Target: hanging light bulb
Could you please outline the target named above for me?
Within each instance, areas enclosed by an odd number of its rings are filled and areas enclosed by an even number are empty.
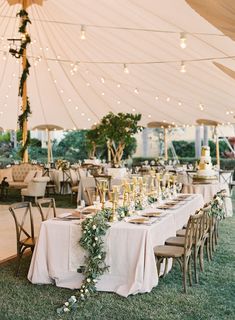
[[[186,73],[186,67],[183,61],[181,63],[180,72],[182,73]]]
[[[187,45],[186,41],[187,41],[185,33],[180,33],[180,47],[183,49],[185,49]]]
[[[83,25],[81,25],[81,29],[80,36],[81,40],[85,40],[86,38],[86,33],[85,26]]]
[[[129,70],[126,64],[123,65],[124,71],[125,74],[129,74]]]

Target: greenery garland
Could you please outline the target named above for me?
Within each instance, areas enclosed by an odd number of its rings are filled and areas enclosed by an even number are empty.
[[[78,291],[76,296],[72,296],[65,302],[63,306],[57,309],[57,313],[62,314],[74,310],[78,307],[78,303],[85,300],[93,294],[96,290],[96,283],[98,279],[108,268],[105,263],[106,253],[104,249],[104,243],[103,238],[105,235],[107,230],[110,226],[107,221],[107,214],[106,210],[104,210],[99,212],[95,215],[84,220],[81,225],[82,229],[82,236],[79,242],[82,247],[89,253],[85,260],[85,266],[80,267],[77,271],[80,273],[83,273],[84,277],[81,287]]]
[[[27,47],[27,46],[31,41],[31,39],[29,35],[26,30],[28,22],[29,23],[31,23],[26,10],[23,9],[18,12],[16,16],[21,18],[21,24],[18,31],[22,34],[21,42],[21,46],[18,50],[16,49],[10,48],[9,51],[12,55],[13,56],[18,59],[23,57],[24,51]],[[25,121],[27,121],[28,118],[31,113],[31,110],[28,95],[26,98],[26,107],[24,111],[19,115],[18,119],[19,127],[22,134],[23,131],[23,125]],[[19,91],[18,95],[23,98],[23,91],[24,85],[29,75],[29,72],[30,64],[26,56],[26,64],[22,72],[21,79],[20,77]],[[19,153],[22,159],[23,159],[26,150],[30,143],[30,137],[29,133],[27,133],[27,137],[25,143],[21,147]]]

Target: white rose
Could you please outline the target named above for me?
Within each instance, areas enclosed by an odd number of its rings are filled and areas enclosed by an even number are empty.
[[[98,237],[95,237],[95,241],[98,241]]]
[[[84,295],[82,294],[81,293],[81,298],[84,299]]]
[[[86,231],[84,229],[83,233],[86,234]]]
[[[96,225],[94,225],[92,227],[94,231],[96,229]]]
[[[87,289],[85,289],[85,293],[88,293],[90,291]]]
[[[76,302],[77,301],[75,296],[71,296],[71,299],[74,301],[72,302]]]
[[[90,283],[91,281],[91,279],[89,278],[87,278],[87,282]]]
[[[80,292],[83,293],[83,290],[81,288]]]
[[[93,247],[97,246],[96,245],[96,243],[93,243]]]
[[[98,258],[101,259],[102,258],[101,255],[98,255]]]
[[[64,308],[63,311],[65,312],[69,312],[70,311],[69,308]]]
[[[69,302],[65,302],[64,304],[65,306],[69,306]]]

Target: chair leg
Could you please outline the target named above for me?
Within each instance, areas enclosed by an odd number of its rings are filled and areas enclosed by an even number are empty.
[[[209,263],[211,261],[210,252],[210,244],[209,235],[208,238],[206,240],[206,245],[207,259]]]
[[[185,258],[183,264],[183,270],[182,274],[183,280],[183,285],[184,293],[187,293],[187,278],[186,280],[187,273],[188,259]]]
[[[164,258],[160,257],[157,257],[157,269],[158,277],[160,277],[160,275],[161,263],[163,262]]]
[[[199,249],[198,247],[194,247],[194,271],[195,279],[195,283],[198,283],[199,281],[199,279],[197,269],[197,265],[198,253]]]
[[[188,273],[190,286],[192,286],[192,275],[191,260],[191,255],[188,260]]]
[[[203,273],[204,271],[204,251],[205,239],[202,243],[202,246],[201,244],[199,253],[200,254],[199,259],[200,269]]]

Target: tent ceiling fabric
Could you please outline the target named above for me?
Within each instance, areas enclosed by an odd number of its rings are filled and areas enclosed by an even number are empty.
[[[186,0],[187,3],[199,14],[218,29],[224,34],[229,37],[233,40],[235,40],[235,26],[234,22],[235,10],[235,1],[231,0]]]
[[[213,62],[215,66],[225,73],[226,74],[235,80],[235,71],[230,69],[230,68],[227,67],[219,63],[215,62]]]
[[[142,113],[142,126],[152,121],[166,122],[176,125],[196,124],[196,119],[205,118],[225,123],[232,121],[228,110],[235,112],[235,82],[215,66],[212,62],[223,63],[227,68],[235,69],[235,43],[191,8],[184,0],[118,0],[51,0],[42,2],[42,6],[33,4],[28,7],[29,16],[32,22],[28,29],[32,39],[28,52],[31,65],[28,83],[28,93],[31,105],[32,114],[29,119],[29,129],[42,124],[55,124],[66,129],[81,128],[89,128],[110,111],[119,112]],[[15,0],[0,0],[0,126],[6,129],[16,129],[21,102],[18,96],[18,86],[21,69],[20,62],[8,53],[8,38],[19,38],[18,28],[20,20],[15,16],[21,7],[19,4],[8,5]],[[188,45],[184,50],[180,46],[180,35],[183,31],[186,35]],[[179,67],[183,60],[188,71],[182,74]],[[81,26],[84,26],[86,39],[80,39]],[[235,21],[234,9],[226,13]],[[129,70],[129,74],[124,72],[124,63]],[[216,16],[216,12],[211,10],[212,14]],[[216,0],[210,3],[220,3]],[[226,0],[220,2],[227,4]]]

